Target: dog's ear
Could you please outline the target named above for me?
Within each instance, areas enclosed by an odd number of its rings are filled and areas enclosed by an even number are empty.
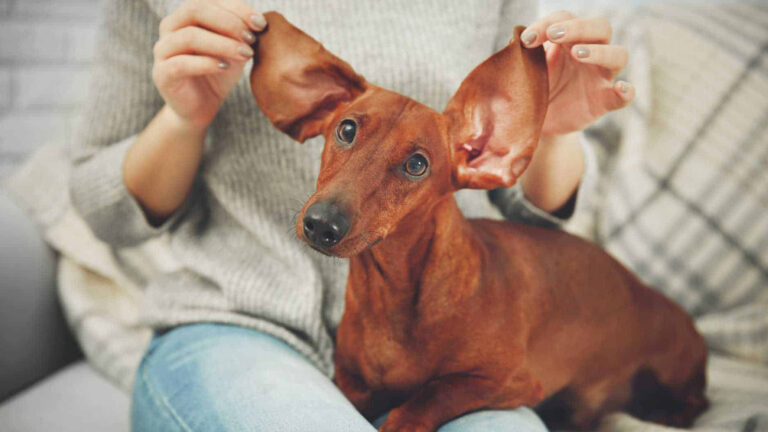
[[[547,108],[548,98],[548,79],[544,48],[526,49],[521,45],[520,37],[523,27],[516,27],[514,37],[510,44],[474,69],[465,79],[456,93],[449,102],[443,114],[447,117],[453,154],[454,172],[454,182],[457,188],[490,189],[514,184],[527,166],[537,145]]]
[[[294,26],[277,12],[264,13],[268,23],[267,29],[258,36],[253,68],[250,77],[251,89],[257,103],[273,125],[299,142],[322,133],[326,124],[336,109],[354,99],[365,91],[367,84],[349,65],[329,52],[318,42]]]

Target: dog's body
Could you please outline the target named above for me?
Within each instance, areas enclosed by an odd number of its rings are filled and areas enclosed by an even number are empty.
[[[358,409],[371,419],[393,409],[380,430],[402,432],[433,431],[452,418],[479,409],[537,406],[545,419],[583,428],[592,426],[605,411],[626,410],[645,418],[676,425],[687,425],[706,407],[705,382],[706,347],[687,314],[660,294],[648,288],[601,249],[567,233],[504,222],[464,219],[455,202],[452,192],[462,187],[489,188],[511,185],[524,170],[536,146],[547,105],[546,67],[542,50],[522,50],[517,38],[469,74],[442,114],[401,95],[369,84],[350,67],[276,13],[268,13],[269,30],[260,37],[251,82],[256,101],[275,126],[299,141],[322,133],[326,138],[317,190],[299,215],[297,235],[322,253],[351,258],[345,312],[337,334],[336,383]]]
[[[338,331],[336,382],[357,407],[371,419],[405,402],[428,385],[435,393],[433,403],[445,404],[439,411],[415,409],[407,415],[418,415],[418,421],[429,427],[471,410],[537,405],[560,391],[559,410],[553,410],[555,398],[541,411],[549,425],[564,421],[575,427],[591,427],[603,412],[627,409],[652,420],[685,426],[707,405],[703,397],[706,350],[689,317],[676,305],[649,288],[598,247],[564,232],[504,222],[464,219],[451,197],[437,206],[432,217],[403,229],[403,236],[393,235],[369,250],[351,258],[345,313]],[[642,387],[645,370],[652,372],[662,385]],[[441,418],[428,418],[438,412]]]

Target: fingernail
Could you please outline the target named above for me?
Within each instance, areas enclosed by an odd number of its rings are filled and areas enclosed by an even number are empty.
[[[251,15],[251,21],[255,27],[259,30],[263,30],[267,25],[267,22],[263,15],[259,14],[253,14],[255,15]]]
[[[256,39],[255,35],[250,31],[246,30],[243,30],[242,35],[243,39],[250,44],[254,43]]]
[[[223,61],[219,61],[218,66],[219,68],[224,69],[228,69],[229,65],[227,62]]]
[[[632,86],[631,84],[625,81],[619,81],[619,90],[623,93],[627,93],[631,90]]]
[[[244,57],[248,58],[252,57],[254,53],[252,49],[249,46],[245,45],[240,45],[237,49],[238,53]]]
[[[524,45],[528,46],[532,44],[537,38],[537,33],[531,30],[527,30],[522,33],[521,38],[524,44]]]
[[[589,56],[590,52],[588,48],[586,47],[577,47],[576,52],[576,56],[579,58],[585,58]]]
[[[553,26],[549,28],[548,27],[547,33],[549,38],[553,40],[559,39],[563,37],[565,34],[565,30],[563,27],[559,26]]]

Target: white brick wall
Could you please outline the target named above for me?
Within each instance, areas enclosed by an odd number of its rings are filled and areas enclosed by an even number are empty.
[[[4,178],[32,151],[45,143],[66,141],[74,126],[77,109],[84,100],[97,32],[97,22],[101,5],[104,0],[0,0],[0,179]]]

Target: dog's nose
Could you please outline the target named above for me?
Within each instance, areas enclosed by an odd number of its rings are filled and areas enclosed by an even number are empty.
[[[333,246],[339,242],[345,235],[349,228],[349,223],[346,217],[337,206],[328,201],[323,201],[312,204],[306,211],[303,220],[303,231],[306,239],[314,245],[323,248],[328,248]]]

